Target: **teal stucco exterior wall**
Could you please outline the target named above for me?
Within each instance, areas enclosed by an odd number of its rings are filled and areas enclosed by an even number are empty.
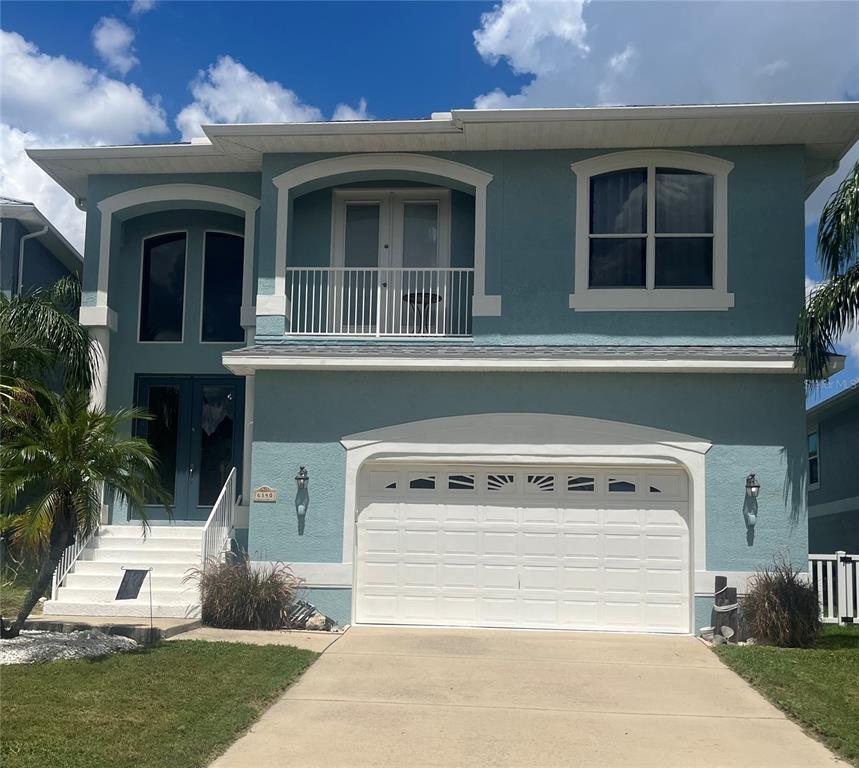
[[[345,450],[339,440],[350,434],[416,420],[478,413],[533,412],[591,417],[681,432],[713,443],[706,457],[706,564],[695,563],[697,569],[748,571],[771,564],[774,554],[784,554],[800,565],[807,554],[806,512],[804,499],[805,435],[802,380],[794,376],[669,374],[425,373],[371,373],[259,372],[256,377],[256,414],[253,449],[252,486],[269,485],[281,490],[277,504],[251,505],[248,550],[253,559],[301,562],[340,562],[342,557],[345,463]],[[753,470],[761,481],[757,527],[750,536],[744,520],[745,477]],[[294,477],[300,464],[310,471],[310,500],[303,533],[299,536]],[[753,423],[746,416],[755,412]]]

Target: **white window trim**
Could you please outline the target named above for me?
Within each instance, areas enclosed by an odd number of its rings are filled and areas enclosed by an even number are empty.
[[[203,241],[202,248],[200,277],[198,339],[200,344],[205,345],[210,345],[221,346],[241,344],[243,340],[235,341],[207,341],[203,339],[203,326],[205,303],[205,279],[207,264],[207,238],[209,234],[225,234],[244,240],[242,233],[226,229],[208,228],[203,231]],[[242,296],[244,296],[244,273],[243,275]],[[240,325],[241,323],[241,305],[240,307]]]
[[[810,469],[809,473],[808,492],[820,489],[821,467],[820,437],[819,428],[808,432],[807,435],[806,451],[808,455],[809,466],[812,457],[808,448],[808,439],[813,435],[817,435],[817,451],[814,457],[817,459],[817,475],[818,479],[816,483],[812,483],[810,480]]]
[[[377,203],[380,207],[380,233],[377,266],[381,268],[401,268],[402,253],[394,264],[394,258],[398,251],[402,236],[402,225],[401,206],[407,202],[432,202],[438,205],[439,242],[437,268],[448,268],[450,264],[451,238],[451,206],[449,190],[441,188],[407,188],[381,189],[335,189],[333,197],[331,251],[331,267],[345,267],[346,206],[350,203]],[[385,248],[385,239],[389,247]]]
[[[140,260],[137,312],[137,327],[136,340],[137,344],[156,345],[172,345],[183,344],[185,340],[184,334],[187,311],[188,288],[189,278],[188,270],[189,260],[189,246],[190,232],[186,229],[166,230],[162,232],[156,232],[141,238],[140,249]],[[142,292],[144,276],[143,270],[146,242],[151,239],[167,235],[183,235],[185,239],[183,289],[182,293],[183,299],[183,308],[180,335],[180,339],[171,341],[145,340],[141,339],[142,307]]]
[[[634,150],[602,155],[572,164],[571,168],[577,178],[574,263],[575,289],[568,299],[570,308],[579,311],[699,311],[726,310],[734,306],[734,295],[727,292],[727,178],[734,164],[719,158],[686,152],[662,150]],[[594,175],[630,168],[648,168],[648,195],[652,198],[656,166],[676,168],[710,174],[714,178],[713,254],[713,288],[589,288],[590,239],[589,234],[590,180]],[[652,273],[654,236],[652,222],[648,222],[648,274]]]

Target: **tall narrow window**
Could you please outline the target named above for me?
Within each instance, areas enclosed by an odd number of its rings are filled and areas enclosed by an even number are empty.
[[[240,322],[242,293],[244,242],[242,236],[218,232],[207,232],[205,236],[202,321],[201,340],[205,342],[241,342],[244,338],[244,333]]]
[[[147,238],[143,245],[143,256],[139,334],[139,341],[176,342],[182,341],[184,301],[186,242],[186,233],[171,233]]]
[[[645,287],[646,283],[647,201],[647,169],[631,169],[602,174],[591,179],[589,287]]]
[[[808,433],[808,462],[809,484],[810,489],[815,489],[819,487],[820,480],[819,451],[819,432]]]

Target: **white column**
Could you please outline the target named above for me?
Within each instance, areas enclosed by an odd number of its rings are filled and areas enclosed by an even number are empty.
[[[251,491],[251,481],[252,455],[253,434],[255,395],[254,390],[255,380],[253,375],[246,375],[245,380],[245,397],[244,420],[243,453],[242,494],[242,503],[244,507],[250,505]]]
[[[98,349],[98,354],[95,375],[90,396],[90,402],[91,408],[105,409],[107,404],[108,373],[110,330],[107,326],[89,327],[89,332]]]

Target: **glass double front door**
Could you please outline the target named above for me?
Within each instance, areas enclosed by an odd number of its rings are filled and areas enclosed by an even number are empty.
[[[137,434],[147,439],[158,457],[161,486],[173,500],[172,511],[175,520],[206,520],[233,466],[241,475],[244,408],[244,380],[236,377],[138,377],[136,404],[150,413],[153,420],[137,422]],[[163,507],[153,505],[146,512],[152,519],[166,517]]]

